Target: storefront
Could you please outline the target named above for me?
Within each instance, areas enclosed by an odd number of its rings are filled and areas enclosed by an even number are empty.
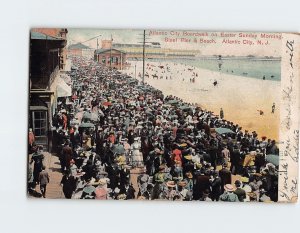
[[[47,150],[52,147],[51,146],[51,135],[49,135],[49,124],[51,117],[51,109],[49,108],[51,101],[51,97],[54,93],[47,91],[38,91],[32,90],[30,94],[29,119],[29,128],[32,128],[33,132],[35,136],[35,141],[37,145],[41,145],[46,150]]]

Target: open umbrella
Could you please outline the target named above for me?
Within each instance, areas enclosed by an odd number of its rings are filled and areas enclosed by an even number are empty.
[[[278,166],[279,166],[279,155],[271,154],[267,154],[266,157],[266,161],[273,164],[273,165]]]
[[[182,105],[184,106],[180,106],[179,109],[183,110],[181,111],[186,111],[191,109],[191,107],[187,105]]]
[[[125,150],[123,146],[121,145],[114,145],[112,149],[111,150],[113,153],[118,154],[124,154]]]
[[[83,120],[88,119],[86,120],[90,120],[92,117],[91,113],[87,112],[84,112],[82,118]]]
[[[151,110],[146,110],[145,113],[149,116],[153,116],[153,112],[152,114]]]
[[[135,80],[128,80],[128,83],[135,83],[137,81]]]
[[[93,128],[94,126],[94,124],[87,122],[81,124],[80,123],[79,128]]]
[[[219,134],[227,134],[232,133],[230,134],[234,133],[233,134],[235,133],[231,130],[227,128],[215,128],[215,131]]]
[[[169,104],[174,105],[179,103],[179,101],[177,100],[170,100],[166,103]]]

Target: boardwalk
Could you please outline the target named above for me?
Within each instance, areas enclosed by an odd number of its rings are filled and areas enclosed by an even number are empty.
[[[51,199],[56,199],[65,198],[60,185],[60,182],[62,178],[62,174],[60,171],[60,163],[58,157],[50,153],[46,152],[44,152],[44,165],[45,165],[50,177],[50,182],[47,186],[46,198]],[[135,191],[135,195],[136,197],[138,192],[137,177],[138,175],[142,174],[142,169],[136,168],[134,168],[130,170],[131,176],[131,182],[136,192]],[[36,187],[36,191],[40,193],[40,188],[38,184]],[[35,197],[29,196],[30,198],[34,198]]]
[[[47,186],[46,198],[53,199],[57,199],[64,198],[63,192],[62,191],[62,187],[60,186],[60,182],[62,178],[62,175],[60,171],[60,163],[58,157],[50,153],[46,152],[43,153],[45,157],[43,162],[46,167],[47,172],[48,171],[50,178],[50,182]],[[36,187],[36,191],[40,193],[40,189],[38,184]],[[33,196],[28,196],[31,197]]]

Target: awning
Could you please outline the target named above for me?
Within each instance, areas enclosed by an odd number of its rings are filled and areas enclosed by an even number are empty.
[[[46,111],[49,109],[47,107],[43,106],[30,106],[29,110],[30,108],[30,111]]]
[[[66,83],[63,79],[59,77],[57,81],[57,88],[56,86],[57,93],[57,97],[62,97],[71,96],[72,94],[71,86],[67,85]]]
[[[234,134],[236,133],[231,130],[227,128],[215,128],[215,131],[219,134]]]
[[[70,85],[72,82],[72,81],[70,76],[66,74],[61,74],[60,76],[65,82],[65,83]]]

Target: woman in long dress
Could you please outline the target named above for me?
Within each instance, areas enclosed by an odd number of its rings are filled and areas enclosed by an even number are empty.
[[[141,148],[141,143],[140,143],[138,138],[134,138],[134,142],[131,146],[132,154],[132,165],[135,167],[142,167],[143,165],[143,156],[140,150]]]

